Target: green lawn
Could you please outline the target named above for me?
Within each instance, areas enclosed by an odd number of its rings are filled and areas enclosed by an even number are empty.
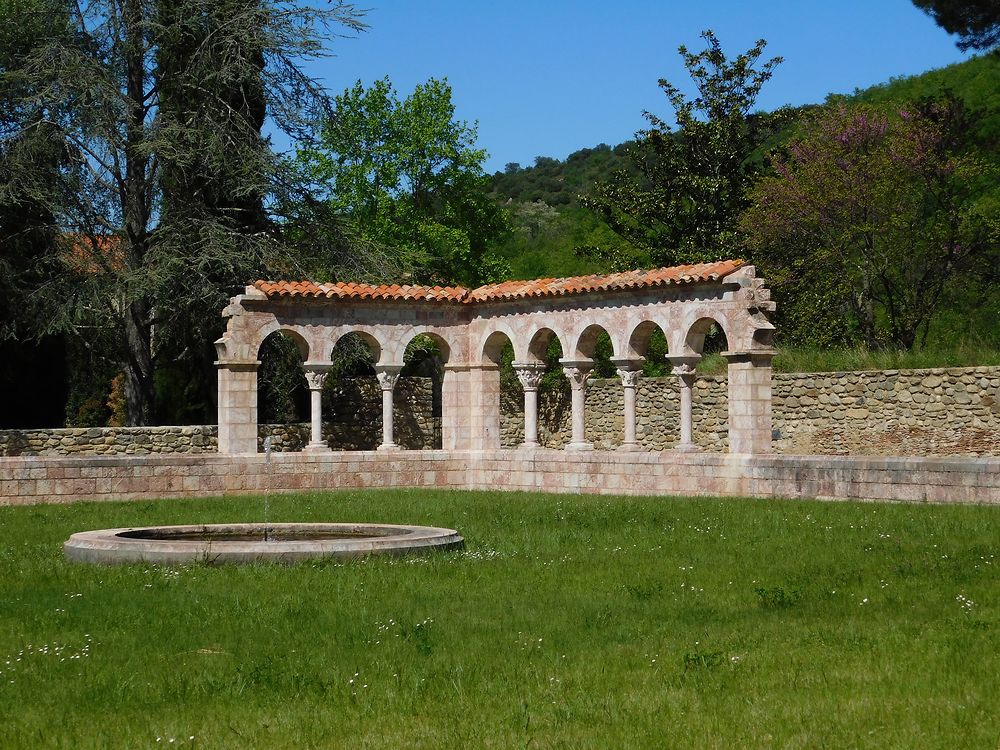
[[[113,526],[261,519],[260,497],[0,509],[0,747],[430,748],[871,747],[997,747],[1000,742],[1000,508],[404,491],[285,495],[271,499],[272,520],[422,523],[458,528],[467,538],[467,550],[418,559],[277,567],[156,569],[142,564],[114,569],[68,565],[60,545],[72,531]]]

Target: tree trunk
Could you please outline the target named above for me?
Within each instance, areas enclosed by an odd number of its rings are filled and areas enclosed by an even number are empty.
[[[148,304],[141,299],[129,305],[125,318],[125,331],[127,347],[126,379],[125,388],[129,426],[144,426],[152,423],[155,396],[154,387],[151,341],[151,328],[146,322],[149,318]]]
[[[143,269],[149,243],[150,192],[147,180],[148,156],[145,150],[145,59],[143,25],[143,6],[141,0],[127,0],[124,9],[124,54],[126,66],[126,90],[129,109],[126,122],[125,171],[122,196],[127,262],[133,271]],[[124,311],[126,346],[126,402],[129,426],[147,425],[152,421],[154,404],[152,341],[150,315],[152,302],[138,290]]]

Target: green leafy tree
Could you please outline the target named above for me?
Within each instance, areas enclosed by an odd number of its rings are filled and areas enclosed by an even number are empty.
[[[114,339],[105,351],[124,371],[129,424],[146,424],[154,420],[155,374],[163,359],[178,357],[186,341],[205,338],[184,336],[194,318],[213,319],[232,290],[257,275],[304,275],[309,267],[335,264],[345,247],[296,241],[308,212],[286,213],[286,207],[306,205],[303,183],[259,133],[264,113],[291,136],[304,136],[327,107],[324,92],[301,70],[301,60],[320,56],[335,30],[362,28],[359,12],[340,1],[322,9],[292,0],[274,3],[249,0],[93,0],[53,5],[65,20],[66,33],[52,34],[0,68],[0,95],[13,115],[4,125],[5,168],[18,176],[18,192],[0,190],[0,203],[31,201],[43,209],[63,246],[45,256],[40,283],[20,305],[39,333],[63,332],[88,340],[98,331]],[[50,163],[36,159],[33,150],[19,145],[35,142],[40,132],[60,159],[54,186],[40,176],[53,174]],[[14,20],[18,27],[38,19],[30,15]],[[38,14],[53,10],[40,3]]]
[[[933,18],[937,24],[948,32],[960,36],[956,46],[961,50],[990,50],[1000,44],[1000,5],[994,0],[913,0],[914,4]]]
[[[335,212],[350,217],[362,239],[397,251],[410,266],[412,279],[422,282],[454,282],[473,285],[505,277],[509,272],[505,264],[489,252],[489,244],[509,231],[506,213],[488,195],[488,179],[481,169],[487,153],[476,147],[476,126],[457,119],[448,82],[434,79],[417,86],[412,94],[401,101],[387,77],[367,88],[360,82],[336,98],[334,111],[323,128],[320,147],[300,151],[300,160],[316,183],[329,186],[329,202]]]
[[[760,63],[766,43],[763,39],[745,53],[729,60],[713,32],[702,33],[708,48],[693,54],[683,45],[679,49],[698,94],[689,100],[680,89],[664,79],[658,82],[675,111],[676,130],[654,114],[644,113],[652,127],[640,133],[630,153],[639,174],[637,178],[624,171],[608,182],[600,183],[581,201],[631,245],[619,249],[612,261],[618,266],[651,263],[665,265],[712,260],[737,254],[736,220],[747,205],[746,193],[764,171],[758,151],[788,119],[786,112],[765,113],[753,112],[758,94],[782,59],[778,57]]]
[[[785,304],[784,318],[805,338],[824,337],[833,332],[846,339],[857,337],[870,348],[910,348],[926,339],[930,325],[949,289],[972,284],[999,263],[1000,214],[995,196],[989,192],[996,179],[996,167],[981,157],[968,141],[973,117],[956,98],[946,97],[922,101],[891,114],[870,107],[841,105],[820,111],[804,127],[803,132],[774,157],[774,175],[763,179],[750,195],[754,205],[741,218],[753,257],[772,279]]]

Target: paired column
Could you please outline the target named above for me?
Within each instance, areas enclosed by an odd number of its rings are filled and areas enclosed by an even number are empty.
[[[674,450],[685,451],[694,451],[699,450],[693,439],[693,388],[696,376],[696,369],[694,363],[685,361],[673,363],[673,373],[678,377],[679,383],[680,409],[679,419],[680,425],[680,439]]]
[[[394,443],[393,426],[393,405],[394,399],[393,394],[394,388],[398,380],[402,365],[379,365],[375,367],[377,379],[382,390],[382,416],[383,438],[382,443],[377,450],[396,450],[399,446]]]
[[[538,447],[538,389],[545,370],[545,363],[520,363],[514,362],[513,367],[524,391],[524,436],[523,447]]]
[[[572,394],[572,433],[571,442],[566,446],[566,450],[593,450],[593,444],[586,441],[585,428],[585,411],[586,383],[593,366],[593,362],[589,360],[579,361],[570,361],[562,360],[564,372],[570,382]]]
[[[313,363],[307,362],[303,365],[307,383],[310,391],[311,407],[311,438],[304,450],[311,453],[322,452],[330,452],[330,448],[322,438],[322,392],[332,364],[324,363]]]
[[[642,372],[642,364],[640,360],[612,359],[612,363],[616,365],[618,374],[622,380],[624,400],[624,437],[623,442],[619,450],[626,451],[636,451],[641,449],[636,437],[636,393],[639,379]]]

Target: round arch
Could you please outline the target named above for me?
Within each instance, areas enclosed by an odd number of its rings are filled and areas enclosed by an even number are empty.
[[[293,326],[285,325],[276,321],[260,329],[252,350],[256,358],[259,359],[261,348],[268,337],[275,333],[279,333],[290,339],[295,345],[304,361],[308,361],[312,347],[309,340],[304,333]]]
[[[587,359],[591,360],[595,359],[598,342],[602,334],[610,340],[612,349],[610,356],[613,357],[617,356],[614,341],[609,332],[604,326],[598,323],[593,323],[588,326],[576,336],[576,344],[574,350],[574,359]]]
[[[533,332],[528,338],[528,342],[525,357],[525,361],[541,362],[545,362],[548,348],[553,340],[558,341],[562,352],[566,353],[567,349],[565,343],[564,336],[560,336],[557,332],[550,328],[546,327],[540,327]]]

